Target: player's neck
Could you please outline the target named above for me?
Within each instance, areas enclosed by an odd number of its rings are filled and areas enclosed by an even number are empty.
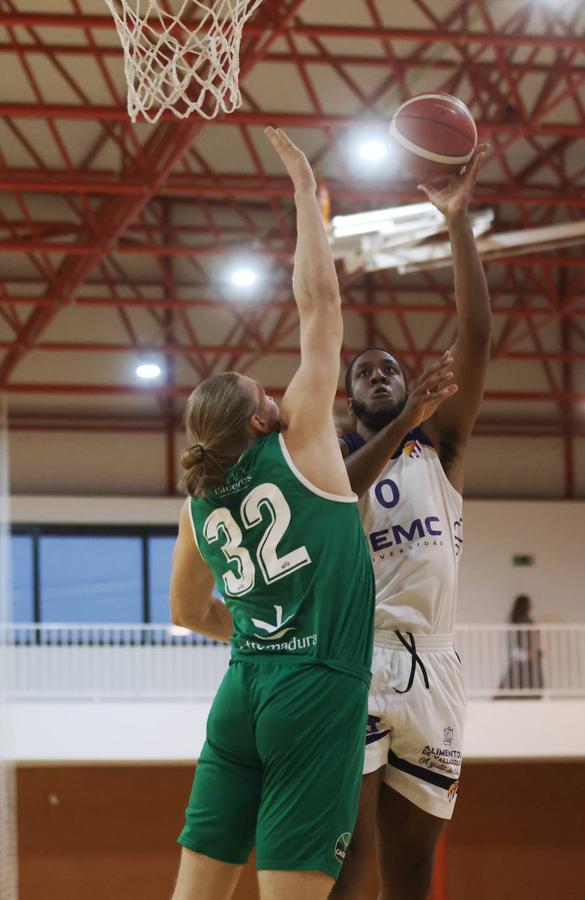
[[[366,442],[367,442],[376,435],[378,431],[371,428],[358,419],[357,422],[356,430],[360,437]]]

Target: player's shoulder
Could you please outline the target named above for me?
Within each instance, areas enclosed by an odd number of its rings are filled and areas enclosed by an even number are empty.
[[[340,443],[342,446],[342,450],[344,457],[351,455],[359,449],[366,443],[363,437],[356,432],[349,432],[339,436]]]
[[[417,427],[409,431],[391,458],[396,459],[400,457],[404,451],[414,446],[422,449],[424,447],[434,448],[433,442],[429,437],[421,428]],[[358,432],[349,432],[339,437],[345,449],[344,456],[349,456],[365,445],[366,441]]]

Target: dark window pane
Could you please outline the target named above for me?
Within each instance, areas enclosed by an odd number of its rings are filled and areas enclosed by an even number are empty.
[[[149,568],[150,590],[150,621],[154,623],[170,623],[169,588],[172,563],[172,554],[175,542],[175,537],[149,537]]]
[[[140,538],[88,536],[79,537],[45,536],[40,541],[41,617],[43,622],[111,623],[142,622],[142,555]]]
[[[33,540],[31,536],[24,535],[11,536],[11,565],[12,599],[13,603],[11,616],[14,623],[29,623],[33,621],[34,613],[33,584]]]

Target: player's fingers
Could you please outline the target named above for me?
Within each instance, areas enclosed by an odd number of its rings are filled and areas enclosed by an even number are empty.
[[[453,371],[447,371],[449,372],[442,373],[435,377],[432,381],[432,383],[429,387],[429,389],[438,389],[443,386],[452,381],[453,378],[455,377]]]
[[[282,146],[294,156],[300,156],[304,155],[300,149],[289,137],[283,129],[277,128],[276,131],[277,136]]]
[[[425,368],[421,374],[416,380],[415,384],[421,384],[443,371],[452,367],[454,363],[454,359],[448,352],[442,356],[440,360]]]
[[[281,129],[276,129],[270,126],[265,129],[265,133],[275,149],[284,161],[288,155],[290,157],[294,152],[298,153],[300,152],[292,143]]]
[[[443,364],[439,368],[429,371],[428,376],[421,382],[428,387],[445,379],[454,377],[453,368],[448,364]]]
[[[425,402],[430,402],[446,400],[447,399],[458,391],[458,385],[450,385],[440,390],[434,391],[428,394],[425,399]]]
[[[473,158],[469,167],[469,177],[471,181],[475,181],[479,171],[485,160],[490,146],[486,143],[482,143],[477,148]]]
[[[266,136],[281,159],[286,165],[287,149],[285,144],[275,128],[269,127],[265,129]]]
[[[417,398],[424,402],[430,398],[441,394],[441,392],[448,388],[452,387],[452,382],[454,377],[453,373],[449,373],[449,375],[440,379],[435,379],[421,386],[417,391]]]
[[[432,190],[429,186],[422,184],[418,184],[417,186],[417,190],[418,190],[425,194],[426,197],[430,200],[431,200],[431,196]]]

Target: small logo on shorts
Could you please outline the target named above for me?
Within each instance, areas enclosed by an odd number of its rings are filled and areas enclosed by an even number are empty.
[[[343,862],[345,858],[348,846],[351,840],[351,833],[346,832],[346,833],[341,834],[337,840],[334,853],[338,861]]]
[[[449,802],[453,802],[457,795],[459,787],[459,781],[455,781],[448,789],[448,798]]]
[[[454,730],[452,726],[446,726],[443,730],[443,735],[444,745],[451,746],[453,740],[454,734]]]

